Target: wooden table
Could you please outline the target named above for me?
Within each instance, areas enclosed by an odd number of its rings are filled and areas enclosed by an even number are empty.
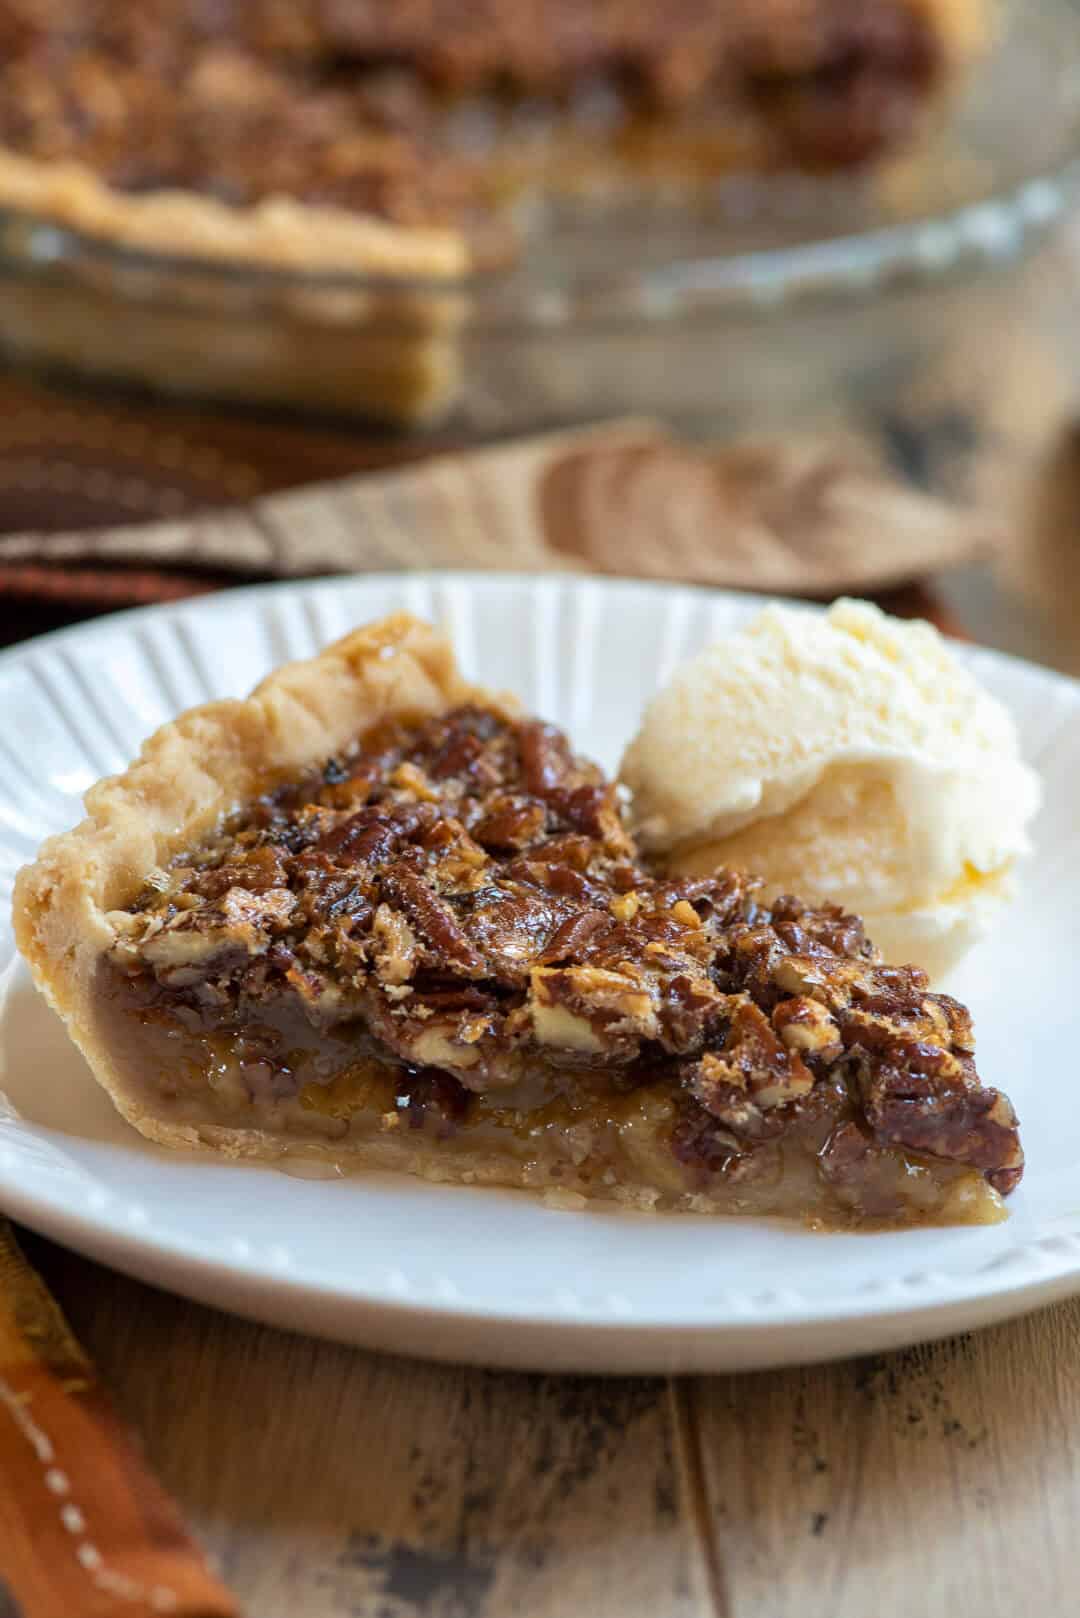
[[[1080,1300],[989,1331],[906,1352],[805,1370],[676,1381],[524,1376],[399,1361],[247,1324],[142,1286],[25,1233],[22,1237],[170,1490],[253,1618],[827,1618],[1070,1618],[1080,1610]],[[1025,555],[1006,579],[975,568],[945,583],[947,604],[974,637],[1080,672],[1080,447],[1054,450]]]
[[[831,1366],[709,1379],[600,1379],[517,1375],[406,1362],[249,1325],[134,1283],[34,1238],[25,1242],[113,1390],[117,1404],[143,1434],[148,1456],[253,1618],[766,1618],[1067,1618],[1080,1599],[1080,1300],[971,1337]]]

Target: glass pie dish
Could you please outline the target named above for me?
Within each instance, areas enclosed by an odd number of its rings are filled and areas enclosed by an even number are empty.
[[[915,147],[857,176],[730,175],[695,191],[567,195],[529,203],[524,252],[515,267],[430,279],[296,271],[121,248],[28,211],[0,211],[0,345],[10,357],[47,370],[211,400],[344,414],[410,427],[449,418],[460,432],[488,435],[616,414],[657,414],[690,431],[712,434],[798,426],[804,419],[882,411],[928,364],[1012,320],[1020,302],[1016,278],[1031,249],[1066,210],[1080,178],[1080,12],[1072,0],[1006,1],[1000,13],[994,46],[968,75]]]

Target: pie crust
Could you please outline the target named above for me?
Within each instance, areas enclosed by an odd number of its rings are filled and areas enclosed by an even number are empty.
[[[122,1114],[148,1137],[173,1148],[206,1144],[235,1157],[315,1156],[339,1165],[394,1168],[433,1179],[530,1187],[569,1207],[594,1198],[706,1212],[784,1214],[830,1225],[993,1221],[1023,1169],[1015,1116],[1006,1098],[978,1084],[967,1014],[914,969],[886,967],[852,917],[785,899],[760,907],[752,880],[724,870],[684,887],[646,871],[625,827],[616,790],[555,731],[461,679],[444,639],[402,614],[353,633],[312,661],[282,667],[246,699],[195,709],[153,735],[130,770],[91,789],[83,824],[49,841],[15,885],[16,937],[36,979]]]
[[[0,147],[0,203],[129,249],[179,255],[191,259],[236,261],[258,266],[315,272],[348,270],[372,276],[436,281],[463,276],[470,262],[466,239],[455,229],[398,225],[371,215],[309,204],[281,195],[242,209],[190,191],[175,190],[129,195],[108,185],[83,164],[76,162],[47,163]]]

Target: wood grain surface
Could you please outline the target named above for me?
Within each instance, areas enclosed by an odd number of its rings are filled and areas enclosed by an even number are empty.
[[[1006,1326],[902,1353],[807,1369],[671,1382],[515,1375],[421,1364],[339,1347],[230,1319],[112,1274],[34,1237],[23,1238],[125,1413],[143,1435],[149,1459],[252,1618],[756,1618],[1068,1618],[1080,1598],[1080,1301]]]

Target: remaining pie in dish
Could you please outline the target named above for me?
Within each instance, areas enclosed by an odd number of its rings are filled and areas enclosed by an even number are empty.
[[[402,615],[353,633],[312,661],[283,667],[248,698],[195,709],[153,735],[133,767],[87,794],[88,820],[47,844],[16,885],[16,935],[37,979],[126,1119],[170,1147],[202,1142],[235,1156],[319,1155],[344,1166],[397,1168],[433,1179],[531,1187],[572,1206],[600,1197],[640,1207],[783,1215],[829,1224],[992,1221],[1023,1172],[1016,1117],[1006,1097],[978,1082],[969,1014],[913,968],[884,965],[854,916],[785,898],[759,905],[753,880],[728,870],[672,881],[648,870],[627,829],[620,792],[553,727],[462,681],[446,642],[431,628]]]
[[[609,409],[581,379],[580,358],[531,364],[524,393],[518,373],[558,289],[571,289],[567,315],[605,263],[623,288],[626,270],[715,252],[728,237],[718,178],[779,170],[844,171],[906,146],[984,42],[986,0],[211,0],[0,0],[0,210],[12,211],[3,239],[10,262],[0,306],[0,346],[35,364],[178,394],[354,413],[399,425],[436,418],[475,381],[475,409],[488,427],[512,397],[519,421],[577,414],[589,418]],[[525,259],[522,277],[495,275]]]
[[[904,140],[951,71],[980,44],[984,30],[983,0],[488,0],[258,0],[208,5],[196,0],[104,5],[97,0],[4,1],[0,8],[0,200],[121,243],[185,254],[437,278],[507,251],[506,208],[538,183],[563,190],[630,170],[705,178],[746,168],[834,168],[858,163]]]

